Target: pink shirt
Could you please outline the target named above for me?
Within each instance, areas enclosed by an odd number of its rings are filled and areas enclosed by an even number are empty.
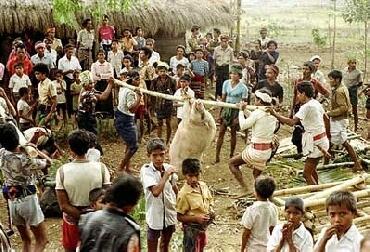
[[[102,41],[103,44],[111,44],[112,41],[114,37],[115,31],[114,27],[112,26],[106,25],[108,26],[101,26],[99,29],[99,36]]]

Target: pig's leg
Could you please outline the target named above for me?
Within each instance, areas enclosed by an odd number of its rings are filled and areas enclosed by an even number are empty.
[[[166,144],[167,146],[170,142],[171,135],[172,131],[171,126],[171,116],[170,118],[166,118],[166,134],[167,132],[166,137],[167,137],[166,140]]]
[[[220,153],[222,145],[224,140],[224,136],[227,129],[227,127],[223,122],[220,127],[219,135],[217,140],[216,147],[216,158],[215,163],[219,163],[220,161]]]
[[[244,189],[245,191],[248,188],[243,179],[243,176],[239,166],[245,164],[245,161],[243,160],[241,155],[237,155],[229,160],[229,168],[230,170],[233,174],[235,178]]]

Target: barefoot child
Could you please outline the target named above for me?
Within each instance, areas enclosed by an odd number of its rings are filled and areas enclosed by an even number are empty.
[[[313,252],[313,239],[311,234],[305,227],[301,220],[302,220],[304,213],[304,201],[300,198],[290,198],[285,201],[285,217],[287,221],[285,224],[279,224],[274,228],[271,236],[268,241],[267,250],[269,252],[290,252],[294,251],[305,252]]]
[[[34,103],[31,107],[28,103],[29,99],[29,89],[25,87],[23,87],[19,89],[19,94],[20,98],[17,104],[17,108],[19,119],[19,127],[22,132],[32,127],[33,126],[35,126],[35,122],[32,117],[32,114],[38,103]]]
[[[66,127],[67,125],[67,113],[66,98],[65,94],[66,88],[66,83],[63,78],[63,71],[61,70],[57,70],[56,75],[56,80],[52,81],[55,86],[57,93],[57,113],[59,118],[62,118],[63,122],[63,126]]]
[[[273,203],[268,200],[272,195],[276,188],[276,184],[273,178],[269,177],[263,177],[261,176],[256,179],[255,184],[255,194],[257,201],[253,203],[253,205],[247,208],[243,215],[241,222],[244,228],[242,236],[242,247],[241,251],[246,251],[265,252],[267,247],[267,243],[271,233],[278,220],[278,210]]]
[[[345,191],[335,191],[326,199],[326,210],[330,220],[331,226],[322,230],[319,236],[318,241],[315,246],[315,252],[347,251],[356,252],[360,251],[360,245],[362,238],[363,238],[353,221],[357,214],[357,204],[355,196],[351,192]]]
[[[146,223],[148,227],[147,238],[147,244],[148,252],[156,252],[158,249],[158,240],[160,237],[160,251],[169,251],[169,245],[172,235],[175,231],[176,219],[176,201],[177,187],[176,183],[177,179],[175,168],[168,164],[164,163],[165,159],[166,148],[163,139],[155,138],[150,140],[147,145],[147,152],[150,159],[151,163],[143,165],[140,172],[140,178],[144,188],[146,212]]]
[[[78,110],[79,98],[80,93],[82,89],[82,86],[80,78],[80,73],[77,69],[77,71],[75,71],[73,75],[74,79],[74,82],[72,83],[70,89],[71,87],[72,103],[72,117],[74,128],[77,126],[76,118],[76,114]]]
[[[298,123],[301,122],[304,127],[305,131],[302,138],[303,155],[307,156],[304,169],[304,177],[307,184],[318,184],[318,176],[316,168],[320,160],[323,156],[330,157],[327,151],[329,148],[329,141],[326,134],[324,122],[324,110],[322,106],[318,101],[314,99],[314,90],[312,84],[306,80],[296,85],[297,93],[297,98],[302,105],[292,119],[276,113],[274,109],[269,108],[270,113],[277,118],[281,122],[293,126]]]
[[[208,187],[204,182],[199,180],[199,176],[201,172],[201,165],[199,159],[189,159],[184,160],[182,164],[182,172],[185,177],[186,182],[179,192],[176,206],[177,212],[177,218],[183,225],[184,236],[183,239],[183,245],[184,251],[191,251],[200,252],[204,251],[204,248],[207,243],[206,232],[207,227],[213,220],[215,216],[212,207],[213,199]]]

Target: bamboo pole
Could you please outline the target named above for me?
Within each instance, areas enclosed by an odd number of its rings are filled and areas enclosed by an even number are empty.
[[[319,165],[317,166],[317,170],[321,170],[333,168],[345,166],[353,166],[354,164],[354,162],[343,162],[339,163],[335,163],[323,165]]]
[[[312,198],[302,199],[304,200],[304,204],[306,208],[315,207],[315,206],[324,205],[326,202],[326,197],[322,198],[310,199]],[[368,197],[370,196],[370,189],[364,189],[366,190],[362,190],[354,192],[353,193],[357,198],[361,198]]]
[[[148,94],[148,95],[157,97],[165,99],[180,102],[182,102],[187,99],[185,99],[180,97],[175,97],[171,95],[160,93],[137,87],[130,85],[125,82],[116,79],[115,78],[114,83],[120,86],[128,88],[135,91],[139,91],[142,93]],[[228,108],[239,109],[239,107],[235,104],[217,101],[206,100],[202,100],[202,101],[204,105],[221,107]],[[260,106],[248,105],[247,104],[246,109],[250,110],[254,110],[258,108],[263,109],[267,107],[268,106]]]
[[[345,189],[350,186],[356,185],[362,182],[365,182],[370,176],[370,174],[362,174],[360,175],[355,177],[340,184],[325,190],[318,193],[307,199],[307,200],[311,200],[325,198],[331,194],[332,192],[341,190]]]
[[[276,197],[285,195],[290,194],[294,194],[308,192],[316,191],[328,188],[343,183],[341,182],[331,182],[333,183],[329,183],[317,185],[310,185],[292,188],[282,189],[274,192],[273,196]]]

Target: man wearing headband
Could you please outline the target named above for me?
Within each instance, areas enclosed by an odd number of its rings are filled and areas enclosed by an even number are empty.
[[[241,65],[233,65],[230,70],[230,79],[225,81],[222,87],[222,101],[225,102],[235,104],[239,103],[243,101],[247,101],[248,95],[248,88],[240,80],[242,76],[242,69]],[[221,108],[218,121],[221,124],[216,146],[216,156],[215,163],[218,163],[220,160],[220,153],[227,127],[230,127],[231,131],[230,148],[230,158],[234,155],[234,151],[236,146],[236,132],[238,128],[238,110],[230,108]]]
[[[310,81],[303,81],[296,85],[297,100],[301,106],[296,114],[291,118],[286,117],[279,114],[272,108],[268,108],[269,112],[274,116],[282,123],[293,126],[300,124],[304,127],[304,130],[301,142],[303,155],[307,157],[305,163],[303,174],[307,184],[318,184],[318,174],[316,169],[319,162],[323,156],[330,158],[328,153],[329,145],[329,141],[327,137],[324,121],[324,116],[325,112],[321,104],[314,98],[315,94],[313,86]]]
[[[31,57],[31,62],[32,62],[34,66],[40,63],[46,64],[49,70],[55,67],[54,66],[51,56],[45,54],[45,50],[46,46],[44,42],[40,41],[37,41],[35,45],[35,49],[37,53]]]
[[[59,55],[62,55],[63,53],[63,45],[61,40],[57,38],[55,38],[56,31],[55,27],[50,27],[49,29],[48,27],[46,34],[46,38],[50,39],[51,41],[51,48],[56,51],[57,51]]]
[[[242,173],[239,167],[245,164],[253,170],[253,175],[255,179],[259,176],[266,167],[267,160],[271,157],[272,149],[272,143],[277,122],[275,118],[267,112],[262,109],[257,109],[252,112],[245,110],[247,103],[242,102],[238,104],[240,109],[238,113],[240,130],[245,130],[251,128],[251,142],[241,153],[231,158],[229,162],[229,169],[246,192],[249,188],[243,179]],[[272,99],[270,91],[266,89],[262,89],[255,92],[255,106],[271,106]]]
[[[279,104],[282,104],[284,94],[282,86],[276,81],[276,79],[279,73],[279,69],[278,67],[274,65],[269,65],[266,71],[266,79],[262,80],[259,81],[254,87],[252,91],[255,92],[263,88],[270,90],[272,97],[277,99]]]
[[[316,79],[312,78],[312,74],[315,70],[315,65],[310,61],[306,61],[303,66],[303,76],[293,82],[294,89],[293,96],[292,108],[291,109],[290,118],[293,118],[293,115],[298,112],[299,108],[300,108],[301,104],[298,98],[297,89],[298,84],[302,82],[306,81],[310,82],[313,87],[313,98],[316,99],[319,93],[326,97],[330,97],[330,90],[328,89],[321,83]],[[299,122],[294,128],[292,136],[292,142],[297,148],[297,158],[302,158],[302,134],[304,129]]]

